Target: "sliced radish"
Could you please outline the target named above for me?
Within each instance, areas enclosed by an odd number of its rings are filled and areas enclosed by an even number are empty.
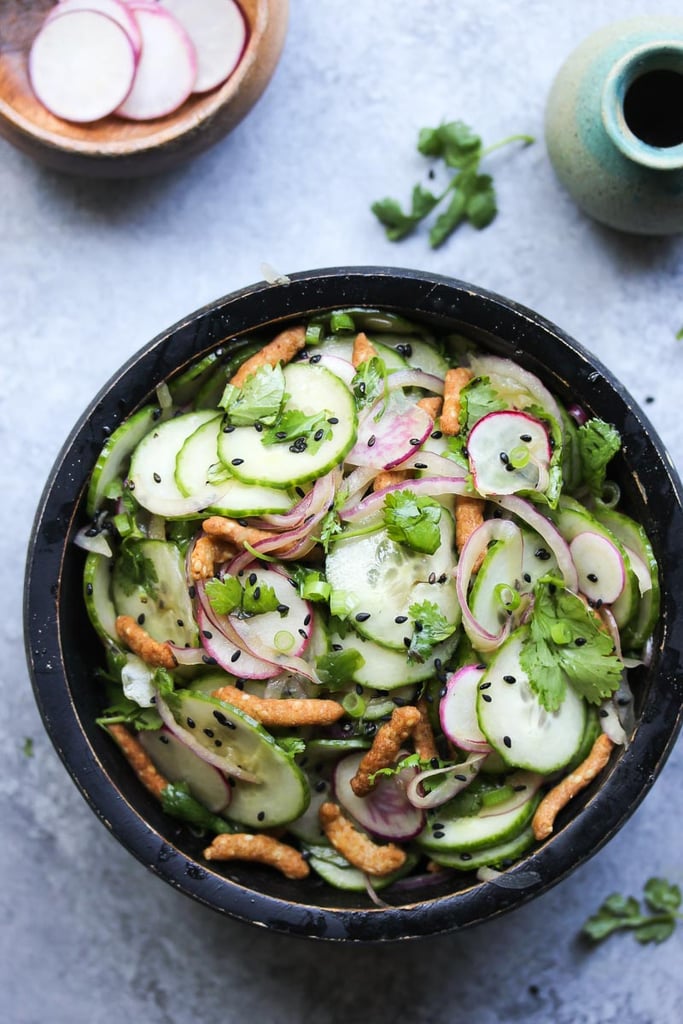
[[[279,674],[280,669],[273,664],[262,660],[245,651],[230,640],[223,632],[218,618],[210,618],[205,608],[200,606],[197,612],[197,619],[204,649],[209,658],[213,659],[223,669],[245,679],[267,679]]]
[[[640,595],[643,596],[647,593],[652,590],[652,575],[650,569],[644,560],[631,548],[624,544],[624,550],[626,553],[631,568],[635,574],[638,584]]]
[[[477,689],[486,669],[478,665],[466,665],[451,675],[447,681],[445,694],[440,703],[439,710],[441,727],[446,737],[461,749],[481,753],[486,753],[492,750],[479,726],[477,714]]]
[[[55,116],[77,123],[87,123],[99,120],[115,111],[129,95],[136,73],[137,54],[130,37],[117,21],[96,10],[75,10],[47,20],[33,42],[29,57],[29,74],[32,87],[39,101]]]
[[[383,397],[365,411],[359,423],[356,443],[347,457],[347,463],[356,466],[370,465],[383,469],[390,469],[400,464],[416,452],[431,433],[434,421],[420,406],[405,399],[401,393],[392,392],[387,402]]]
[[[318,360],[319,365],[329,370],[341,379],[350,387],[356,371],[351,362],[337,355],[332,354],[322,353]]]
[[[78,11],[85,11],[98,12],[106,15],[119,24],[129,37],[134,49],[137,59],[142,47],[142,39],[138,25],[124,0],[61,0],[48,14],[46,22],[67,13]]]
[[[197,74],[193,92],[200,93],[211,90],[226,80],[238,65],[244,52],[248,34],[246,20],[238,4],[232,0],[162,0],[162,4],[181,24],[192,41],[197,54]]]
[[[150,0],[129,0],[128,6],[138,25],[142,39],[142,48],[133,84],[127,97],[116,111],[119,115],[135,120],[148,120],[167,115],[177,109],[192,92],[196,80],[197,64],[195,49],[189,37],[181,25],[162,5]]]
[[[412,805],[406,796],[406,787],[417,772],[417,768],[408,768],[396,775],[381,777],[371,792],[365,797],[357,797],[350,785],[365,752],[361,751],[349,755],[338,762],[334,771],[333,782],[336,798],[361,826],[377,837],[395,840],[407,840],[417,835],[424,826],[424,815],[422,810]]]
[[[549,481],[549,466],[552,454],[547,430],[543,423],[525,413],[501,411],[490,413],[477,421],[467,437],[467,449],[475,487],[482,495],[511,494],[521,490],[545,491]]]
[[[585,531],[576,535],[570,543],[570,551],[579,577],[579,589],[592,603],[613,604],[622,592],[626,581],[624,561],[617,547],[606,536],[590,531]]]
[[[191,794],[210,811],[217,814],[223,811],[230,802],[231,790],[223,773],[200,757],[181,739],[164,726],[161,730],[141,731],[137,736],[138,740],[148,754],[159,771],[171,782],[183,781],[188,784]]]

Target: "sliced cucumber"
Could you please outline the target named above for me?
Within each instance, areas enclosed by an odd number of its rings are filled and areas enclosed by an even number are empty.
[[[539,534],[532,530],[522,529],[523,548],[522,553],[522,589],[526,592],[532,592],[540,577],[558,572],[557,560],[555,556],[549,549]]]
[[[298,411],[310,416],[325,411],[331,436],[322,440],[316,450],[312,451],[299,442],[268,445],[263,444],[264,432],[252,427],[237,427],[229,432],[221,431],[218,441],[218,453],[221,460],[233,475],[246,483],[259,484],[284,489],[320,477],[343,461],[355,442],[357,429],[357,414],[352,394],[340,378],[323,367],[304,362],[290,363],[284,368],[285,390],[289,398],[283,411]]]
[[[514,632],[502,646],[487,668],[479,684],[477,698],[477,714],[480,727],[493,749],[498,752],[508,765],[527,769],[534,772],[549,773],[564,767],[574,758],[582,742],[586,724],[587,705],[571,686],[567,686],[565,698],[557,711],[548,712],[541,705],[520,662],[520,654],[528,633],[528,627],[522,627]]]
[[[659,570],[652,546],[644,528],[626,515],[612,510],[605,509],[596,512],[596,517],[624,546],[628,554],[632,551],[647,568],[649,575],[650,589],[645,589],[639,581],[639,598],[633,613],[628,620],[623,630],[622,641],[626,648],[639,649],[651,634],[659,618],[660,598]]]
[[[332,848],[321,844],[317,845],[309,844],[307,848],[309,864],[324,881],[336,888],[348,891],[366,892],[369,883],[374,890],[381,890],[408,874],[415,866],[418,859],[415,854],[408,853],[405,862],[400,869],[385,876],[367,876],[358,869],[354,867]]]
[[[202,387],[215,370],[217,362],[220,358],[220,350],[209,353],[195,361],[186,369],[169,381],[168,386],[175,406],[179,408],[189,406],[195,399]]]
[[[155,425],[160,424],[161,412],[158,406],[149,404],[128,418],[112,433],[103,446],[91,475],[86,502],[87,515],[92,516],[99,510],[106,498],[106,491],[110,484],[124,475],[127,468],[128,461],[132,453]]]
[[[397,650],[403,650],[413,631],[414,623],[410,611],[411,605],[423,602],[432,602],[451,625],[458,626],[461,616],[452,569],[455,562],[454,547],[454,520],[445,508],[439,522],[441,541],[433,556],[419,552],[390,539],[384,528],[370,534],[344,539],[343,535],[331,546],[326,559],[326,573],[333,592],[344,602],[355,630],[382,645]]]
[[[221,431],[222,417],[218,412],[214,417],[200,425],[187,439],[178,453],[175,465],[175,480],[179,490],[184,496],[197,498],[206,494],[207,510],[213,513],[236,517],[288,511],[294,505],[290,492],[261,485],[247,484],[230,476],[226,479],[227,471],[218,458],[218,438]]]
[[[449,364],[435,346],[420,338],[413,335],[406,335],[383,333],[379,336],[373,332],[367,335],[375,347],[390,348],[405,360],[409,365],[422,370],[427,373],[444,378],[449,368]]]
[[[117,615],[133,616],[153,638],[160,642],[169,641],[178,646],[196,646],[198,642],[198,632],[187,586],[183,558],[176,544],[159,540],[144,540],[130,543],[115,561],[112,579],[112,598]],[[143,564],[147,587],[130,579],[129,559],[133,559],[136,565]]]
[[[330,335],[311,354],[326,354],[338,356],[351,363],[355,336],[341,335]],[[373,339],[373,345],[379,358],[383,360],[388,371],[405,369],[408,365],[405,359],[392,348]]]
[[[432,859],[443,866],[464,871],[476,870],[485,866],[497,868],[507,867],[530,849],[536,843],[531,826],[526,826],[519,834],[505,840],[472,852],[465,851],[459,852],[442,851],[432,855]]]
[[[358,651],[364,659],[364,664],[352,673],[352,680],[368,688],[393,691],[429,678],[435,673],[435,663],[439,661],[445,663],[455,649],[458,641],[457,632],[434,648],[432,654],[423,663],[408,661],[404,646],[400,651],[392,649],[360,636],[353,631],[349,631],[343,638],[334,633],[330,638],[333,649],[354,650]]]
[[[97,553],[92,552],[87,555],[84,568],[83,585],[85,606],[91,623],[100,637],[107,643],[119,644],[115,623],[117,612],[111,597],[111,584],[113,565],[112,559]]]
[[[470,595],[470,608],[476,620],[486,630],[495,636],[510,614],[505,606],[506,591],[516,593],[522,589],[522,553],[523,549],[522,536],[518,530],[507,539],[496,541],[488,550],[475,579]]]
[[[178,487],[175,474],[177,456],[187,439],[203,424],[216,416],[215,410],[202,410],[180,415],[166,421],[147,433],[132,455],[129,476],[129,485],[137,501],[149,512],[171,518],[190,515],[204,508],[211,503],[212,496],[218,492],[217,488],[207,489],[199,496],[187,497]]]
[[[474,852],[511,839],[519,835],[529,822],[539,801],[537,793],[542,780],[538,774],[520,771],[510,774],[505,781],[516,791],[507,800],[497,805],[493,814],[490,808],[484,808],[474,815],[458,816],[449,811],[449,802],[429,814],[427,824],[416,840],[417,844],[439,862],[443,853]]]
[[[213,813],[221,813],[230,803],[231,791],[226,778],[219,770],[205,762],[166,727],[159,730],[140,731],[137,735],[138,740],[157,768],[170,782],[186,781],[192,795]]]
[[[306,779],[301,770],[261,725],[228,703],[199,693],[181,690],[166,699],[178,724],[191,732],[195,740],[215,754],[224,751],[235,762],[258,777],[258,782],[247,782],[237,779],[231,779],[232,796],[228,811],[230,819],[255,828],[268,828],[285,824],[299,817],[308,805],[310,794]]]

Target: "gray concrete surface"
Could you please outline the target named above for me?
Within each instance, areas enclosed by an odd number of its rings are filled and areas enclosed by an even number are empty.
[[[101,183],[48,173],[0,141],[0,473],[3,483],[0,579],[3,711],[0,717],[0,1020],[12,1024],[98,1024],[127,1021],[149,1024],[261,1021],[271,1024],[410,1021],[414,1024],[525,1022],[532,1024],[673,1024],[683,1018],[683,928],[662,947],[641,947],[624,934],[589,952],[576,940],[582,920],[614,889],[637,893],[651,873],[682,883],[683,759],[679,745],[646,801],[611,843],[552,892],[496,923],[438,940],[381,948],[342,948],[288,939],[222,919],[154,878],[110,837],[80,798],[44,734],[31,694],[22,648],[21,605],[23,562],[33,512],[54,457],[78,414],[118,365],[160,330],[207,301],[261,278],[263,260],[284,271],[341,264],[393,264],[437,271],[468,279],[536,308],[596,352],[644,406],[679,467],[683,465],[680,388],[683,346],[674,336],[683,323],[683,242],[633,239],[602,229],[579,214],[554,181],[541,138],[544,101],[554,73],[570,49],[591,30],[611,20],[653,8],[630,0],[579,0],[563,6],[539,0],[424,0],[418,3],[293,0],[287,48],[271,86],[251,115],[228,139],[184,169],[151,180]],[[429,250],[423,232],[397,246],[387,242],[367,207],[385,193],[406,197],[425,166],[414,148],[418,128],[444,119],[468,120],[490,142],[513,132],[531,132],[540,140],[526,151],[506,150],[490,160],[499,194],[500,215],[483,233],[465,227],[439,252]],[[24,752],[25,738],[33,740],[33,757]]]

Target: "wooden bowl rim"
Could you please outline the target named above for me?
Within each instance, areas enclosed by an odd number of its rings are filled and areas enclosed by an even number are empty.
[[[184,116],[168,124],[162,118],[149,122],[150,134],[144,136],[93,142],[74,138],[42,127],[18,111],[0,95],[0,117],[28,136],[54,149],[89,156],[133,156],[150,151],[179,139],[211,119],[238,95],[241,87],[254,68],[267,32],[272,0],[254,0],[253,12],[248,11],[245,3],[239,3],[249,29],[249,37],[243,55],[233,73],[216,91],[191,96],[192,107]],[[122,128],[135,124],[141,125],[145,122],[131,122],[121,119]],[[273,0],[285,4],[289,0]]]

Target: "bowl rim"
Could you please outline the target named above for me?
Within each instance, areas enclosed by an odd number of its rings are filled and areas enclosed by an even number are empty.
[[[333,940],[388,941],[453,932],[505,913],[553,887],[601,848],[620,829],[646,796],[670,753],[683,720],[683,683],[679,671],[683,621],[676,621],[672,570],[663,576],[660,641],[655,650],[658,686],[650,689],[631,743],[620,755],[601,784],[543,845],[506,871],[506,884],[473,881],[467,888],[398,906],[351,908],[285,900],[231,880],[169,843],[120,792],[82,729],[66,673],[59,612],[62,572],[92,462],[85,465],[86,439],[113,414],[123,420],[154,391],[154,386],[226,339],[287,319],[302,318],[316,310],[355,306],[398,310],[419,320],[443,318],[467,324],[469,309],[478,312],[473,330],[496,336],[520,362],[539,366],[546,344],[558,345],[573,358],[599,403],[614,395],[636,437],[654,457],[657,479],[667,495],[666,551],[683,551],[682,485],[668,453],[643,412],[616,378],[576,340],[529,308],[456,278],[398,267],[361,266],[323,268],[296,273],[276,285],[261,282],[233,292],[199,308],[153,338],[114,373],[77,420],[54,463],[37,509],[28,550],[24,588],[24,639],[33,692],[46,730],[69,774],[93,811],[129,852],[175,888],[230,917],[285,933]],[[143,367],[153,377],[153,385],[133,403],[127,381],[135,367]],[[647,504],[648,484],[633,468],[635,486]],[[563,371],[557,366],[551,371],[561,381]],[[546,380],[552,368],[544,363]]]

